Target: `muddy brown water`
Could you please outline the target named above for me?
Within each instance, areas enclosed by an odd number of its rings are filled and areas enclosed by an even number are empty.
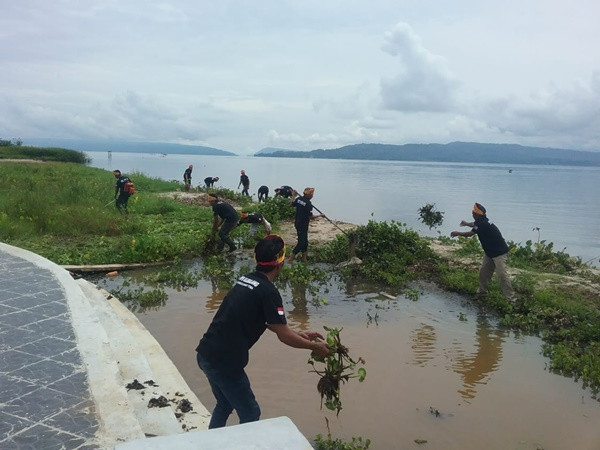
[[[371,449],[600,449],[600,403],[572,379],[547,372],[548,359],[541,354],[540,338],[515,333],[498,327],[495,318],[468,299],[442,291],[433,286],[420,286],[421,294],[416,302],[400,296],[395,299],[354,286],[335,282],[315,295],[301,287],[281,289],[289,325],[296,329],[322,331],[323,325],[342,327],[341,338],[354,358],[361,356],[366,360],[367,377],[363,384],[351,379],[341,390],[342,410],[339,415],[320,408],[320,398],[316,388],[318,378],[307,364],[309,352],[284,346],[268,329],[252,350],[247,370],[264,418],[289,416],[308,440],[326,432],[326,416],[333,436],[349,440],[353,435],[371,438]],[[185,292],[166,288],[169,298],[164,306],[134,313],[160,343],[204,405],[210,410],[214,407],[214,400],[204,376],[196,364],[194,351],[199,339],[207,328],[227,290],[217,288],[207,281]],[[109,288],[120,280],[94,281]],[[237,416],[232,415],[228,424],[237,424]],[[414,440],[427,440],[426,444],[417,444]]]

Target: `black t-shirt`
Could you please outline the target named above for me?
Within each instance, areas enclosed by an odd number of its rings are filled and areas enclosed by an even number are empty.
[[[476,219],[472,230],[478,237],[484,251],[484,252],[488,257],[493,258],[507,253],[509,249],[501,233],[495,224],[489,222],[488,218]]]
[[[129,194],[124,192],[124,188],[125,184],[131,181],[128,177],[121,175],[121,176],[117,178],[116,185],[116,189],[119,190],[120,194]]]
[[[258,224],[262,223],[263,217],[261,214],[257,212],[252,212],[254,213],[249,213],[247,217],[245,218],[240,218],[239,223],[241,224],[243,223]]]
[[[212,208],[214,215],[218,215],[221,218],[228,222],[237,222],[239,218],[237,211],[229,204],[222,201],[218,201]]]
[[[259,186],[258,193],[267,193],[268,195],[269,189],[266,185],[265,185]]]
[[[192,178],[192,169],[188,168],[187,168],[184,173],[184,177],[183,175],[184,180],[191,180]]]
[[[279,188],[279,195],[285,198],[290,198],[292,195],[292,191],[293,189],[289,186],[285,185]]]
[[[215,179],[211,177],[208,177],[204,179],[205,184],[213,184],[215,181]]]
[[[308,226],[312,213],[313,206],[310,200],[304,196],[300,196],[293,201],[291,205],[296,207],[295,224],[302,226]]]
[[[246,175],[244,174],[240,176],[240,181],[243,186],[249,186],[250,182],[249,177]]]
[[[237,374],[247,365],[249,358],[249,350],[258,340],[269,324],[287,324],[280,293],[264,274],[259,272],[254,272],[239,278],[230,292],[226,295],[208,329],[195,350],[225,374]]]

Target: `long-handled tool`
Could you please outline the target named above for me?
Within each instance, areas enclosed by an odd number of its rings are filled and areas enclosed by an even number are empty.
[[[344,230],[340,227],[334,222],[330,219],[320,210],[313,204],[314,205],[312,205],[314,209],[324,216],[325,219],[327,220],[349,238],[350,238],[350,235]]]
[[[320,210],[313,204],[313,208],[321,214],[333,225],[338,229],[348,238],[349,242],[349,259],[352,259],[355,255],[356,251],[356,247],[358,244],[359,237],[357,233],[354,232],[348,233],[340,227],[334,222],[330,219]]]
[[[114,203],[116,199],[114,199],[112,200],[105,205],[103,206],[106,207],[113,203],[113,201]]]

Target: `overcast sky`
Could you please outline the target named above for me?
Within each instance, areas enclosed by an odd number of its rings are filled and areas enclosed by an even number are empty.
[[[267,146],[296,149],[332,148],[354,143],[373,142],[394,144],[463,141],[494,142],[600,151],[600,1],[512,0],[497,2],[474,0],[439,1],[417,0],[297,0],[187,0],[158,2],[122,0],[0,0],[0,138],[31,137],[117,139],[206,145],[247,155]]]

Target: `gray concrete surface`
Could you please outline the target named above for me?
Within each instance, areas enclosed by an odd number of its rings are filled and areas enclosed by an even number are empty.
[[[50,269],[37,264],[19,254],[19,250],[0,243],[0,448],[37,448],[41,449],[68,448],[98,448],[95,436],[100,424],[87,379],[86,371],[78,347],[65,292],[61,283]]]

